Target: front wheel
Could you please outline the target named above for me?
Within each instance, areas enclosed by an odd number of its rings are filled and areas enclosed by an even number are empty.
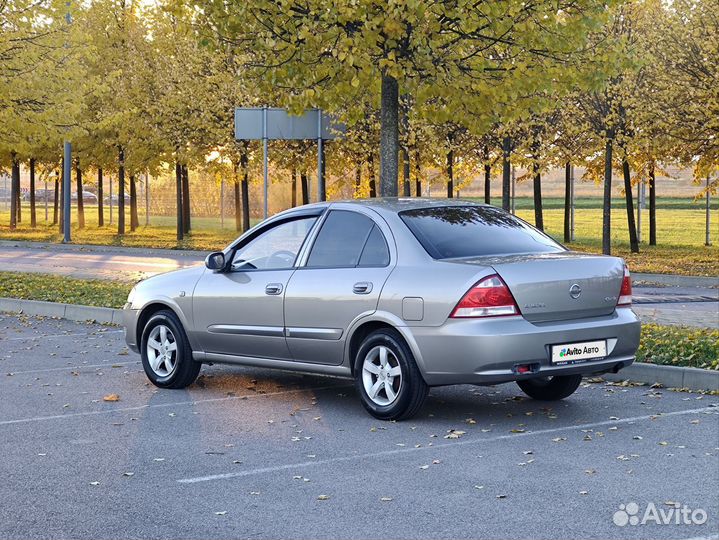
[[[418,412],[424,402],[429,390],[414,360],[412,353],[399,333],[391,329],[380,329],[368,335],[362,343],[355,359],[355,384],[363,405],[373,417],[383,420],[398,420],[410,418]]]
[[[546,377],[516,381],[521,390],[530,397],[534,399],[546,401],[554,401],[563,399],[574,393],[580,385],[582,379],[582,375],[569,375],[565,376],[560,376]]]
[[[141,343],[141,354],[144,371],[152,383],[158,387],[175,389],[184,388],[192,384],[197,377],[202,364],[193,360],[191,347],[181,323],[176,314],[169,310],[161,310],[152,316],[143,329]]]

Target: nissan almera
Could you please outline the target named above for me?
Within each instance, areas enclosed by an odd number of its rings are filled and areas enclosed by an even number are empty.
[[[183,388],[193,383],[204,363],[222,363],[277,368],[353,378],[362,403],[370,414],[384,420],[409,418],[420,409],[431,387],[454,384],[491,385],[515,381],[528,396],[542,401],[568,398],[578,387],[583,375],[617,371],[633,363],[639,342],[640,324],[631,307],[631,279],[621,258],[572,252],[520,219],[496,207],[466,201],[411,198],[318,203],[285,211],[255,226],[222,251],[209,254],[204,265],[163,274],[142,281],[133,288],[124,309],[126,340],[132,350],[140,353],[145,372],[152,383],[163,388]]]

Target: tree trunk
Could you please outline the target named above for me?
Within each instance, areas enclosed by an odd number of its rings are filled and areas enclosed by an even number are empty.
[[[535,225],[539,230],[544,231],[543,218],[543,210],[541,188],[541,175],[539,169],[539,165],[536,161],[533,165],[533,180],[534,202]]]
[[[120,146],[118,158],[118,205],[117,209],[118,211],[118,235],[125,235],[125,174],[124,153],[124,149]]]
[[[235,174],[234,187],[233,191],[234,195],[234,200],[235,222],[236,231],[242,231],[242,214],[241,210],[240,187],[240,183],[237,177],[237,171]]]
[[[130,227],[131,231],[135,231],[139,224],[137,205],[137,197],[136,178],[135,174],[131,175],[129,180],[130,198]]]
[[[489,162],[490,156],[489,149],[487,145],[485,145],[484,150],[485,163],[484,166],[484,202],[487,204],[491,204],[491,166]]]
[[[36,227],[36,197],[35,174],[35,168],[36,160],[32,157],[29,164],[30,166],[30,199],[31,221],[31,227],[34,228]]]
[[[454,195],[453,174],[453,164],[454,158],[453,151],[451,148],[447,153],[446,157],[447,187],[447,197],[451,199]]]
[[[399,93],[398,80],[383,72],[381,87],[381,109],[380,114],[381,118],[380,151],[380,197],[396,197],[398,193],[398,165],[399,143]]]
[[[301,171],[300,176],[300,183],[302,204],[304,205],[309,204],[309,189],[307,171]]]
[[[185,234],[189,233],[191,229],[190,202],[189,183],[189,173],[187,165],[183,163],[182,168],[183,208],[183,229]]]
[[[511,168],[510,164],[511,146],[511,141],[510,137],[505,137],[503,141],[502,150],[503,155],[502,168],[502,208],[509,213],[510,210],[510,200],[511,178]]]
[[[19,160],[17,166],[17,188],[15,192],[16,200],[17,223],[20,224],[22,221],[22,197],[20,181],[21,173]]]
[[[76,180],[77,202],[78,226],[79,229],[83,229],[85,225],[84,207],[83,188],[82,173],[79,159],[77,159],[76,164]]]
[[[627,216],[630,241],[630,248],[632,253],[639,253],[639,246],[633,204],[633,197],[630,172],[630,167],[628,161],[625,156],[622,163],[626,204]]]
[[[104,224],[104,203],[103,176],[103,172],[102,168],[98,168],[97,185],[98,207],[98,226],[103,228]]]
[[[416,173],[415,184],[415,193],[417,197],[422,197],[421,167],[420,156],[418,148],[415,152],[415,163]]]
[[[59,178],[59,172],[57,172],[54,182],[53,207],[53,219],[52,224],[57,226],[58,222],[58,216],[59,194],[60,185]]]
[[[176,160],[175,167],[176,201],[176,237],[177,241],[182,241],[184,237],[183,214],[183,207],[182,168],[181,164]]]
[[[359,164],[356,168],[355,175],[354,198],[359,198],[359,196],[361,192],[361,167]]]
[[[13,230],[17,228],[18,218],[18,193],[20,189],[20,173],[19,164],[15,152],[12,155],[11,180],[11,191],[10,195],[11,199],[10,220],[10,229]]]
[[[410,165],[409,152],[405,146],[402,150],[403,162],[403,194],[406,198],[411,196],[410,178]]]
[[[59,188],[55,193],[59,193],[58,200],[59,213],[58,223],[57,221],[59,232],[62,234],[64,231],[64,222],[63,224],[64,213],[64,157],[61,161],[61,171],[58,177]]]
[[[652,160],[649,176],[650,176],[649,195],[649,245],[656,245],[656,182],[654,162]]]
[[[602,246],[603,254],[607,255],[611,255],[611,208],[612,166],[613,142],[612,138],[607,138],[605,148],[604,186],[603,203],[602,241]]]
[[[571,214],[571,163],[567,162],[565,165],[565,191],[564,214],[564,229],[563,233],[564,237],[564,242],[567,243],[571,241],[571,228],[570,224]]]
[[[294,166],[292,169],[291,190],[291,205],[293,208],[297,206],[297,170]]]
[[[241,183],[242,207],[242,231],[245,232],[250,229],[250,218],[249,195],[249,189],[248,185],[249,179],[247,144],[245,144],[241,157],[242,179]]]
[[[369,179],[370,197],[373,198],[377,197],[376,184],[374,165],[374,158],[372,153],[368,157],[368,167]]]

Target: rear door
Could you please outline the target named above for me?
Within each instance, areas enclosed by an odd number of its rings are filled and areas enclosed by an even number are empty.
[[[340,208],[329,211],[320,228],[305,260],[291,277],[285,297],[285,321],[287,342],[294,361],[333,365],[341,364],[347,330],[352,322],[375,311],[382,288],[396,260],[393,240],[386,224],[369,209],[344,209]]]

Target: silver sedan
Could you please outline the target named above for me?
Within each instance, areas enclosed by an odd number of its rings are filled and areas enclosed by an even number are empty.
[[[416,199],[377,199],[356,201],[319,203],[282,212],[252,228],[221,252],[209,254],[203,266],[171,272],[142,281],[130,293],[124,312],[127,344],[141,355],[146,376],[160,388],[183,388],[193,383],[203,363],[223,363],[277,368],[354,378],[363,406],[377,419],[407,419],[419,410],[431,386],[455,384],[494,384],[514,381],[532,399],[555,400],[571,396],[586,374],[618,371],[633,362],[639,341],[640,323],[631,309],[631,280],[626,266],[620,258],[572,252],[520,219],[495,207],[461,200]]]

